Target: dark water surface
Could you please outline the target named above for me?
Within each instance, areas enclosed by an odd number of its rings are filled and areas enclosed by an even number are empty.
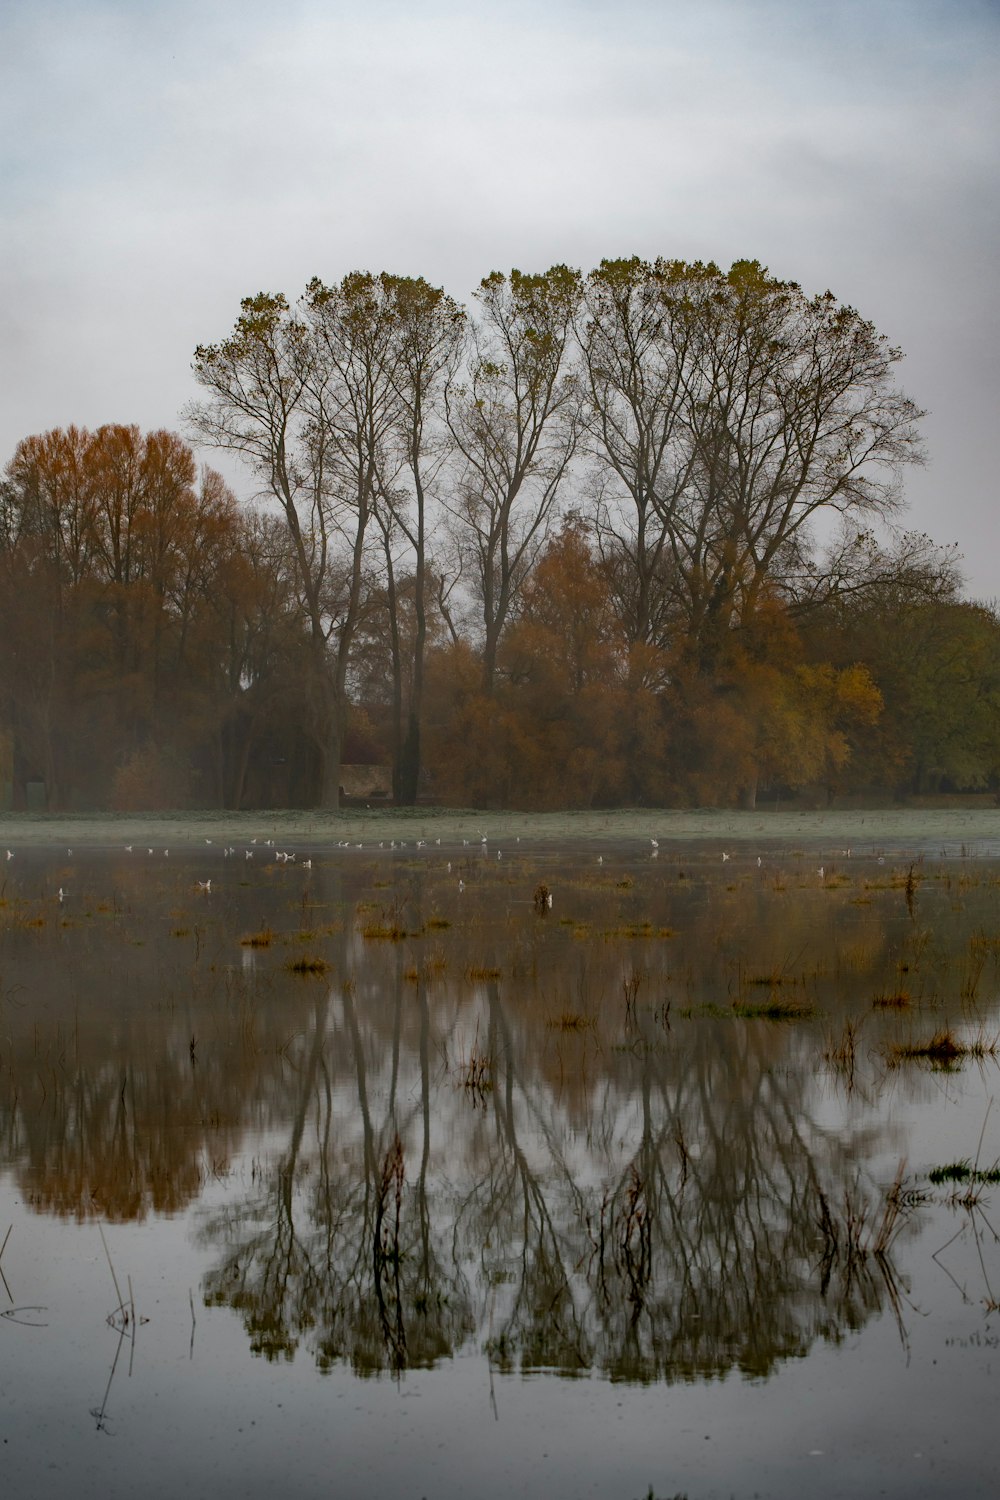
[[[1000,954],[1000,862],[986,845],[955,852],[742,842],[737,847],[648,841],[462,843],[349,848],[224,844],[221,836],[169,848],[26,845],[0,864],[0,1473],[11,1496],[272,1495],[675,1497],[995,1495],[1000,1485],[994,1431],[1000,1369],[1000,1115],[996,1045]]]

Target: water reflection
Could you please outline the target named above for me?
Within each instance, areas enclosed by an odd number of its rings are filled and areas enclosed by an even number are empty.
[[[522,855],[499,870],[477,858],[320,862],[308,876],[243,871],[209,903],[193,896],[191,873],[93,864],[82,900],[69,920],[28,895],[4,908],[4,1093],[0,1149],[36,1210],[121,1221],[180,1211],[210,1183],[226,1185],[222,1208],[204,1212],[200,1233],[215,1262],[202,1287],[206,1303],[236,1311],[255,1353],[277,1360],[306,1350],[321,1370],[346,1362],[360,1375],[429,1367],[475,1344],[498,1371],[598,1372],[628,1382],[717,1377],[734,1368],[758,1378],[822,1340],[838,1341],[887,1306],[903,1321],[907,1285],[894,1256],[913,1206],[883,1165],[904,1151],[881,1100],[927,1087],[926,1070],[889,1071],[885,1050],[893,1038],[930,1023],[985,1024],[995,1011],[997,944],[989,942],[992,871],[929,866],[924,871],[813,871],[789,859],[721,875],[705,856],[650,868],[624,856],[594,869]],[[865,1032],[849,1068],[838,1066],[835,1040],[848,1024]],[[552,911],[533,902],[540,870],[555,896]]]

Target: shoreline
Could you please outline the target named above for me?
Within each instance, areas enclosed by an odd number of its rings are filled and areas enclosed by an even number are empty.
[[[956,808],[763,812],[650,809],[548,813],[488,812],[464,809],[298,810],[239,812],[72,814],[7,813],[0,815],[0,842],[5,848],[69,844],[94,848],[113,848],[129,842],[162,841],[167,835],[176,844],[208,840],[242,843],[278,836],[321,848],[334,848],[347,842],[369,848],[373,842],[431,840],[449,844],[481,842],[484,832],[491,843],[520,839],[541,845],[659,840],[660,844],[701,842],[775,844],[831,842],[959,855],[966,852],[1000,855],[1000,808]]]

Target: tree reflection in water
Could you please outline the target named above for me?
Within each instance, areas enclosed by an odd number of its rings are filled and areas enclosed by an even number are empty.
[[[28,908],[4,911],[5,996],[22,974],[35,985],[31,1011],[6,997],[0,1148],[33,1207],[68,1216],[124,1220],[185,1209],[217,1175],[226,1207],[203,1211],[200,1237],[218,1259],[203,1288],[206,1302],[238,1311],[254,1351],[276,1360],[306,1349],[322,1370],[345,1362],[361,1375],[426,1367],[478,1347],[496,1370],[597,1371],[628,1382],[709,1378],[736,1368],[757,1377],[903,1303],[891,1245],[906,1216],[863,1165],[898,1149],[878,1102],[877,1043],[913,1023],[874,997],[929,997],[957,993],[987,908],[966,879],[959,908],[947,869],[920,889],[919,922],[893,879],[804,882],[793,873],[724,875],[692,859],[624,878],[552,872],[512,855],[503,865],[466,858],[460,872],[410,863],[315,867],[293,906],[274,876],[253,870],[200,916],[194,942],[171,873],[161,872],[159,909],[129,865],[106,925],[51,927],[44,948]],[[831,1039],[865,1024],[857,1087],[832,1107]],[[291,976],[288,955],[304,940],[318,947],[336,982]],[[784,1025],[754,1014],[746,999],[759,995],[801,999],[800,1020]],[[539,873],[559,888],[563,919],[534,908]],[[240,952],[239,933],[271,927],[275,948]],[[83,978],[72,1015],[60,1001],[67,971]],[[252,1160],[248,1179],[225,1181],[229,1160]],[[892,1085],[919,1094],[920,1073]],[[365,915],[379,905],[392,923]]]
[[[206,1300],[240,1310],[255,1351],[289,1358],[303,1339],[322,1368],[347,1359],[358,1373],[431,1366],[478,1336],[497,1370],[601,1371],[618,1380],[641,1381],[720,1375],[733,1368],[762,1377],[780,1360],[803,1355],[817,1338],[837,1339],[879,1310],[897,1282],[888,1253],[876,1255],[868,1220],[880,1210],[874,1187],[866,1194],[857,1175],[862,1139],[822,1130],[808,1114],[809,1063],[777,1069],[766,1028],[742,1027],[710,1022],[689,1028],[686,1044],[667,1050],[648,1038],[628,1052],[629,1071],[598,1078],[588,1119],[572,1122],[531,1059],[538,1032],[516,1027],[497,981],[488,981],[482,998],[493,1085],[480,1112],[452,1075],[433,1085],[429,1065],[431,1022],[426,983],[422,978],[407,994],[397,986],[392,1044],[363,1031],[352,986],[318,1006],[289,1146],[238,1217],[215,1221],[205,1232],[228,1243],[227,1254],[206,1285]],[[403,1016],[415,1008],[419,1021],[416,1058],[400,1047]],[[302,1142],[307,1118],[314,1123],[308,1152]],[[373,1090],[372,1059],[385,1060]],[[385,1100],[376,1119],[373,1098]]]

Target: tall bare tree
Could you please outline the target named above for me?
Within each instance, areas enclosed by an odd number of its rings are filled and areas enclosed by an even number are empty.
[[[545,534],[559,490],[574,455],[579,431],[579,380],[571,368],[574,321],[581,291],[580,273],[559,264],[540,274],[494,272],[483,280],[475,296],[482,312],[471,328],[471,344],[466,367],[446,387],[447,418],[458,456],[457,489],[450,509],[477,588],[483,628],[483,688],[489,695],[494,690],[499,640],[517,602],[518,593]]]
[[[662,291],[668,270],[663,261],[652,263],[635,258],[603,262],[587,277],[579,333],[585,386],[584,425],[589,453],[595,461],[597,495],[596,532],[612,578],[618,580],[619,609],[630,644],[659,644],[669,599],[664,576],[672,562],[668,529],[673,502],[686,481],[692,461],[683,426],[683,347],[675,347],[675,332]]]
[[[810,572],[814,521],[822,515],[860,524],[891,516],[898,506],[900,467],[922,459],[918,428],[921,412],[893,383],[900,353],[852,308],[840,304],[830,291],[808,299],[797,284],[774,279],[756,262],[738,262],[725,274],[713,266],[672,265],[664,288],[678,347],[684,348],[683,377],[684,420],[692,463],[687,482],[670,503],[667,516],[683,621],[702,664],[711,667],[726,631],[751,616],[763,593],[777,585],[794,596],[798,576]]]
[[[922,458],[917,427],[922,413],[893,383],[900,353],[852,308],[841,305],[830,292],[808,299],[796,283],[780,281],[754,260],[737,262],[725,273],[713,263],[606,261],[588,280],[582,343],[589,390],[587,429],[615,508],[604,507],[604,531],[628,559],[634,578],[633,638],[642,639],[668,627],[687,641],[704,670],[711,670],[728,630],[750,616],[764,593],[777,587],[793,599],[804,581],[814,597],[817,583],[812,522],[822,514],[860,525],[891,516],[897,506],[899,468]],[[627,527],[616,526],[626,496],[633,512]],[[660,578],[659,617],[654,613],[652,580]]]
[[[367,535],[399,403],[394,315],[386,278],[354,271],[333,287],[314,278],[295,312],[282,295],[261,294],[245,300],[233,333],[218,345],[200,346],[195,353],[195,374],[209,398],[187,414],[202,441],[236,452],[245,460],[283,511],[293,545],[303,612],[308,621],[313,650],[309,686],[310,724],[321,763],[321,806],[338,806],[341,750],[348,709],[346,685],[351,649],[363,603]]]
[[[463,309],[442,291],[420,278],[383,277],[385,293],[394,313],[394,380],[397,402],[391,446],[394,462],[382,485],[382,523],[393,669],[394,737],[394,791],[397,802],[410,806],[416,801],[420,776],[425,657],[428,633],[429,545],[437,487],[452,448],[443,418],[443,393],[463,344],[466,320]],[[404,704],[403,632],[400,627],[397,581],[399,566],[393,555],[393,542],[401,537],[407,546],[412,585],[409,590],[414,618],[408,646],[408,701]]]

